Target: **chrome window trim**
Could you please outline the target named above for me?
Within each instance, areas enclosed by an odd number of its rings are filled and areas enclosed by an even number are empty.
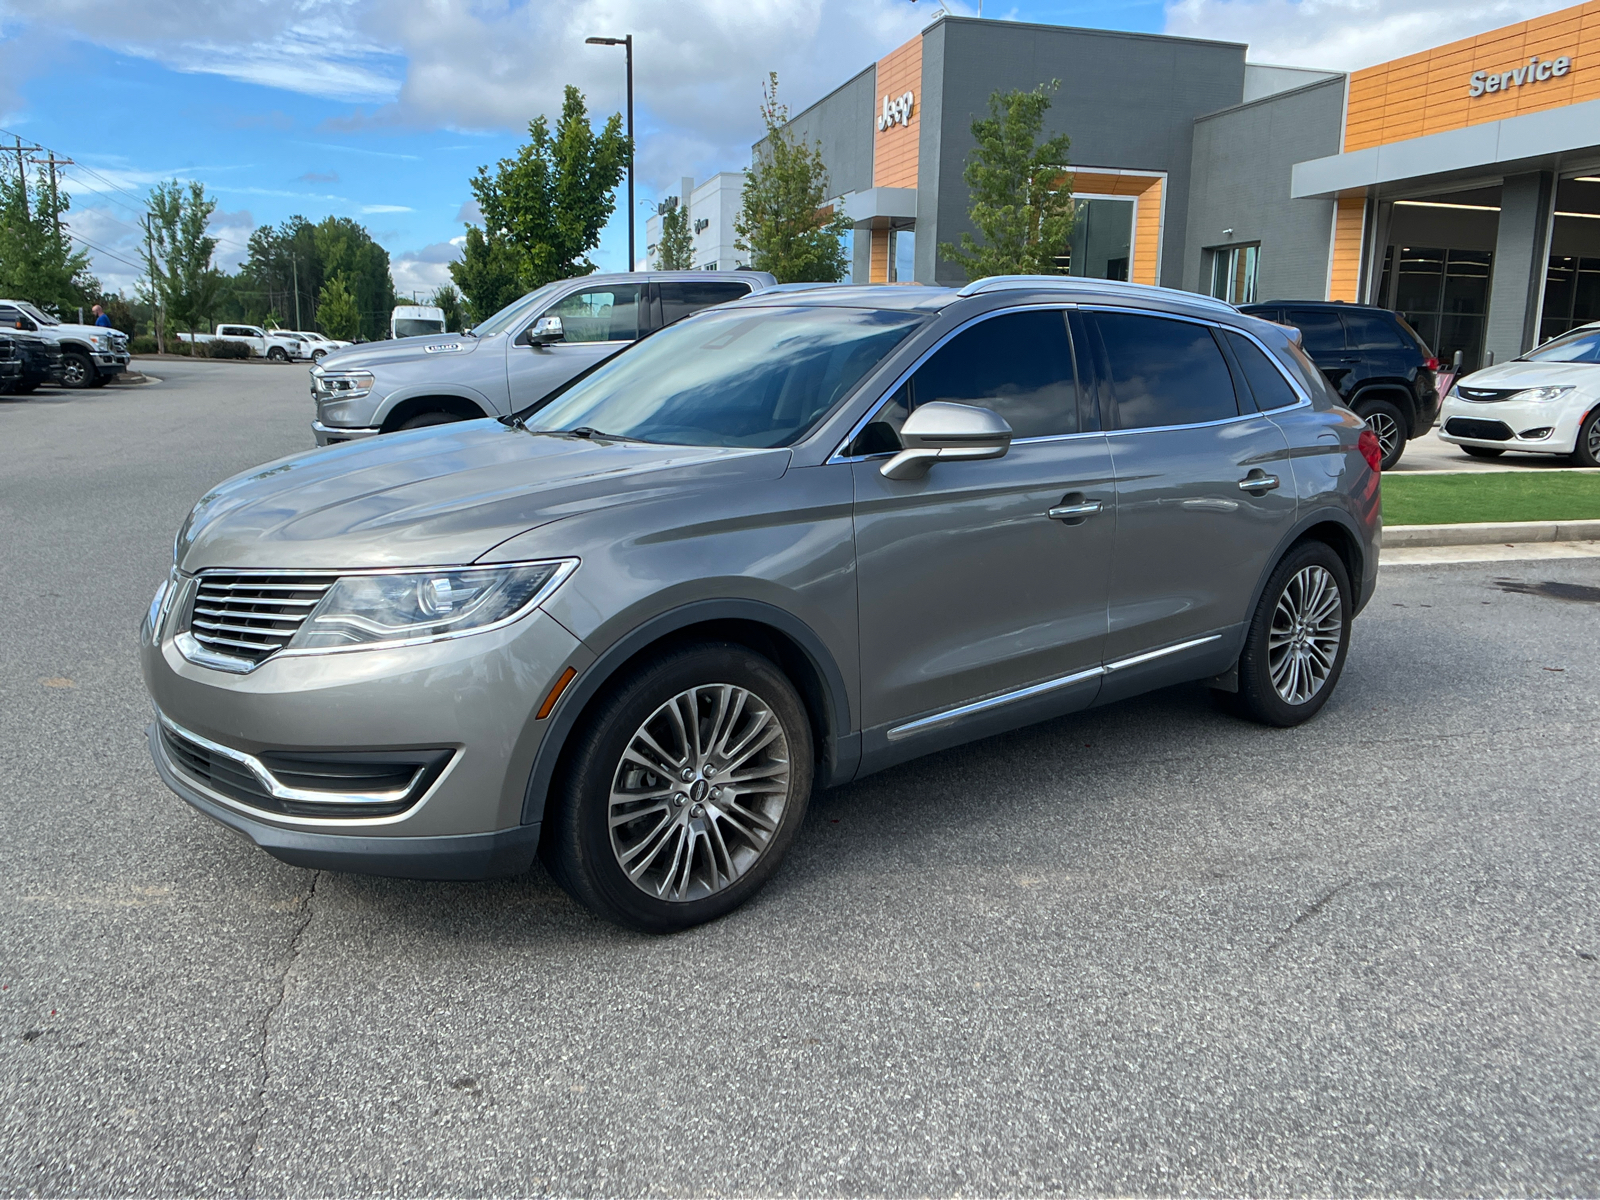
[[[326,829],[335,828],[362,829],[395,824],[411,819],[436,795],[445,779],[449,777],[464,755],[459,748],[452,750],[450,759],[421,797],[403,812],[375,817],[318,817],[276,813],[243,803],[218,791],[190,775],[174,762],[160,736],[153,739],[166,765],[184,784],[202,794],[208,799],[254,820],[274,824]],[[155,714],[159,723],[174,730],[180,735],[227,757],[251,758],[265,772],[265,767],[251,756],[200,737],[171,721],[157,707]],[[344,800],[329,800],[330,793],[322,793],[320,803],[349,803]]]
[[[196,580],[208,574],[286,576],[332,575],[336,581],[347,577],[416,574],[428,572],[505,569],[558,563],[557,571],[525,604],[512,613],[490,624],[438,635],[332,647],[316,647],[278,650],[259,660],[247,660],[224,655],[201,647],[187,627],[175,634],[173,644],[187,661],[203,666],[236,674],[247,674],[280,659],[402,648],[444,642],[499,630],[521,620],[543,604],[580,565],[581,559],[575,557],[504,562],[341,570],[272,568],[265,569],[210,567],[184,579]],[[305,617],[302,625],[314,616],[315,607]],[[187,611],[179,619],[187,621]]]
[[[1058,311],[1064,314],[1079,305],[1060,301],[1041,301],[990,310],[973,316],[950,330],[922,353],[869,407],[866,413],[855,423],[826,460],[824,465],[861,462],[884,455],[845,455],[844,451],[907,380],[954,337],[987,319],[1019,312],[1042,310]],[[1012,440],[1014,445],[1072,437],[1098,436],[1101,431],[1077,432],[1069,434],[1041,435],[1036,437]],[[1074,377],[1075,391],[1081,390],[1081,381]],[[1074,369],[1077,369],[1076,350],[1074,346]],[[1068,331],[1069,345],[1073,345]]]
[[[1220,640],[1222,635],[1218,633],[1188,640],[1177,644],[1128,657],[984,699],[971,702],[890,727],[884,736],[891,742],[957,722],[967,717],[1113,673]]]

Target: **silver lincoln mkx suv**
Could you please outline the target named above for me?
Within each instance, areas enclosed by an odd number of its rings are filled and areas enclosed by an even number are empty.
[[[1354,617],[1373,592],[1378,560],[1380,447],[1356,416],[1340,407],[1290,331],[1188,293],[1085,280],[995,278],[956,290],[904,286],[773,290],[702,312],[641,341],[533,409],[288,457],[225,482],[201,498],[176,539],[175,565],[144,620],[141,661],[156,711],[149,745],[163,780],[185,800],[291,864],[433,878],[474,878],[525,870],[539,853],[574,897],[610,918],[648,931],[678,929],[725,913],[762,886],[795,836],[811,793],[941,748],[1185,680],[1206,680],[1238,713],[1286,727],[1315,715],[1338,683]]]

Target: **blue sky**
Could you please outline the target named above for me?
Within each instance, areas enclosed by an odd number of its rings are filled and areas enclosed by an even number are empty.
[[[760,83],[769,69],[779,70],[785,99],[800,108],[933,20],[936,0],[461,0],[0,0],[0,128],[77,160],[68,170],[74,234],[92,245],[96,272],[112,285],[131,286],[140,202],[154,180],[200,179],[220,203],[213,225],[223,266],[236,265],[252,228],[300,214],[314,220],[330,214],[355,217],[390,251],[398,288],[429,290],[442,280],[466,216],[473,170],[513,152],[533,114],[557,111],[562,83],[577,83],[600,115],[623,107],[622,51],[583,45],[584,34],[636,34],[636,118],[639,147],[640,245],[646,206],[686,175],[743,167],[756,131]],[[1560,6],[1524,0],[1135,0],[1117,3],[1082,0],[986,0],[985,17],[1227,38],[1252,42],[1252,60],[1357,67]],[[621,202],[594,258],[604,270],[626,264],[626,221]],[[951,1],[951,9],[971,14],[976,3]]]

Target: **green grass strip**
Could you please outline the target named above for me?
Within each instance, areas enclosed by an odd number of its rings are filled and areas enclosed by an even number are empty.
[[[1547,471],[1533,472],[1506,471],[1441,475],[1384,475],[1381,486],[1385,526],[1434,524],[1600,519],[1600,473]]]

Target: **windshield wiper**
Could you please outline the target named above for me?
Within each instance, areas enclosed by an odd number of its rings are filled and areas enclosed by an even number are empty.
[[[607,440],[646,444],[643,439],[622,435],[606,433],[589,426],[580,426],[564,432],[571,436],[587,440]]]

